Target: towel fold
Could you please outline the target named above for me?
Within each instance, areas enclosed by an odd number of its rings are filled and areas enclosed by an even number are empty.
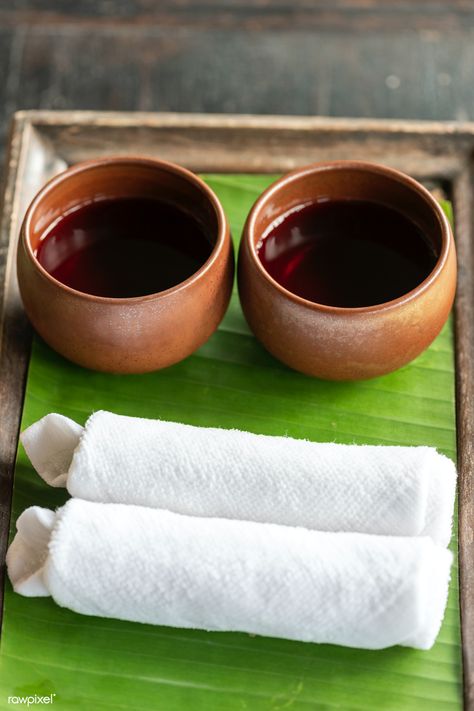
[[[434,545],[429,538],[406,538],[318,532],[300,528],[233,520],[191,517],[157,509],[115,504],[104,505],[73,499],[55,513],[35,506],[26,510],[17,520],[17,533],[7,553],[8,572],[15,591],[26,596],[51,595],[58,604],[84,614],[179,627],[245,632],[311,642],[322,642],[373,649],[399,644],[426,649],[432,646],[440,626],[446,602],[452,553]]]
[[[164,421],[125,417],[99,410],[89,418],[84,429],[71,420],[58,414],[48,415],[27,429],[22,436],[22,442],[33,465],[44,479],[53,486],[67,486],[71,495],[92,501],[133,504],[166,509],[195,516],[227,518],[299,526],[322,531],[341,531],[400,536],[429,536],[438,544],[446,547],[450,539],[456,477],[454,463],[431,447],[362,446],[312,442],[284,437],[263,436],[241,431],[197,427]]]

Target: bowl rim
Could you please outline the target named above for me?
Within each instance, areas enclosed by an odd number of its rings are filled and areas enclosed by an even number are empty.
[[[230,229],[228,219],[216,194],[198,175],[178,164],[169,161],[138,155],[129,154],[125,155],[113,155],[89,159],[73,164],[47,181],[34,196],[27,209],[20,230],[20,242],[34,267],[41,276],[56,287],[78,298],[97,303],[116,305],[136,304],[172,295],[188,287],[205,276],[210,270],[230,242]],[[109,297],[96,295],[70,287],[52,276],[40,263],[33,250],[29,237],[34,212],[43,199],[60,185],[73,176],[109,165],[142,165],[179,176],[191,183],[205,196],[213,208],[217,220],[216,241],[208,258],[197,271],[185,280],[165,290],[132,297]]]
[[[367,314],[391,310],[410,302],[428,289],[443,270],[450,252],[454,245],[454,240],[450,223],[441,206],[426,188],[413,178],[394,168],[373,162],[358,160],[333,160],[313,163],[291,171],[272,183],[257,199],[250,210],[243,230],[242,245],[246,242],[252,261],[263,278],[288,299],[313,310],[340,315]],[[334,306],[311,301],[288,290],[270,275],[259,258],[256,247],[257,243],[255,225],[258,215],[270,198],[290,183],[312,174],[331,171],[357,171],[382,175],[402,184],[416,192],[431,208],[439,224],[441,237],[441,249],[434,267],[424,280],[413,289],[392,300],[367,306],[353,307]]]

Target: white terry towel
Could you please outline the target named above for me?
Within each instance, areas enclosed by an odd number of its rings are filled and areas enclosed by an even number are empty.
[[[426,649],[432,646],[439,630],[445,608],[452,554],[426,538],[386,537],[361,534],[320,532],[299,528],[233,520],[190,517],[162,510],[115,504],[100,504],[73,499],[56,512],[36,507],[29,508],[17,519],[17,534],[7,554],[8,572],[15,591],[26,596],[49,595],[60,605],[80,613],[176,627],[245,632],[310,642],[331,643],[374,650],[398,644]]]
[[[125,417],[99,410],[89,418],[84,429],[73,421],[58,414],[49,414],[24,431],[21,438],[27,454],[38,473],[52,486],[66,486],[71,495],[88,500],[107,503],[122,503],[161,508],[189,515],[238,519],[298,526],[325,531],[342,531],[401,536],[430,536],[437,544],[446,546],[450,539],[456,480],[455,465],[431,447],[406,447],[342,445],[259,435],[241,431],[198,427],[164,421]]]

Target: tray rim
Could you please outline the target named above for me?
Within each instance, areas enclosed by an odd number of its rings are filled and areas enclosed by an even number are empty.
[[[68,110],[27,109],[17,111],[13,114],[12,124],[27,123],[33,126],[49,125],[54,126],[86,126],[95,125],[102,126],[161,127],[165,126],[178,127],[194,126],[198,127],[247,129],[251,128],[305,130],[323,129],[333,131],[355,130],[413,134],[432,134],[440,136],[470,136],[474,141],[474,121],[441,121],[431,120],[345,117],[263,114],[200,113],[184,112],[164,112]]]
[[[3,610],[4,559],[9,529],[13,475],[29,358],[31,331],[18,299],[15,268],[16,236],[12,232],[18,217],[21,182],[25,174],[27,157],[36,133],[42,130],[69,131],[73,138],[78,129],[117,130],[127,129],[216,131],[226,135],[233,132],[264,138],[276,133],[302,139],[319,135],[345,139],[350,135],[390,142],[398,140],[428,140],[427,153],[434,151],[444,166],[439,176],[450,183],[456,224],[456,240],[459,268],[455,315],[456,391],[456,421],[459,477],[459,552],[460,602],[464,685],[464,709],[474,711],[474,326],[472,317],[474,298],[474,122],[451,122],[293,116],[209,114],[28,110],[14,113],[8,146],[0,234],[7,246],[5,273],[0,289],[3,293],[3,301],[0,305],[0,418],[0,558],[2,565],[0,580],[0,623]],[[443,163],[443,156],[449,156],[449,162]],[[258,166],[252,172],[265,172]]]

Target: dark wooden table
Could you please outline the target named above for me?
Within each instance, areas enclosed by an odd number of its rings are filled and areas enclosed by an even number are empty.
[[[10,115],[19,108],[130,110],[251,113],[464,120],[474,117],[474,3],[470,0],[19,0],[0,0],[0,137],[4,142]]]

